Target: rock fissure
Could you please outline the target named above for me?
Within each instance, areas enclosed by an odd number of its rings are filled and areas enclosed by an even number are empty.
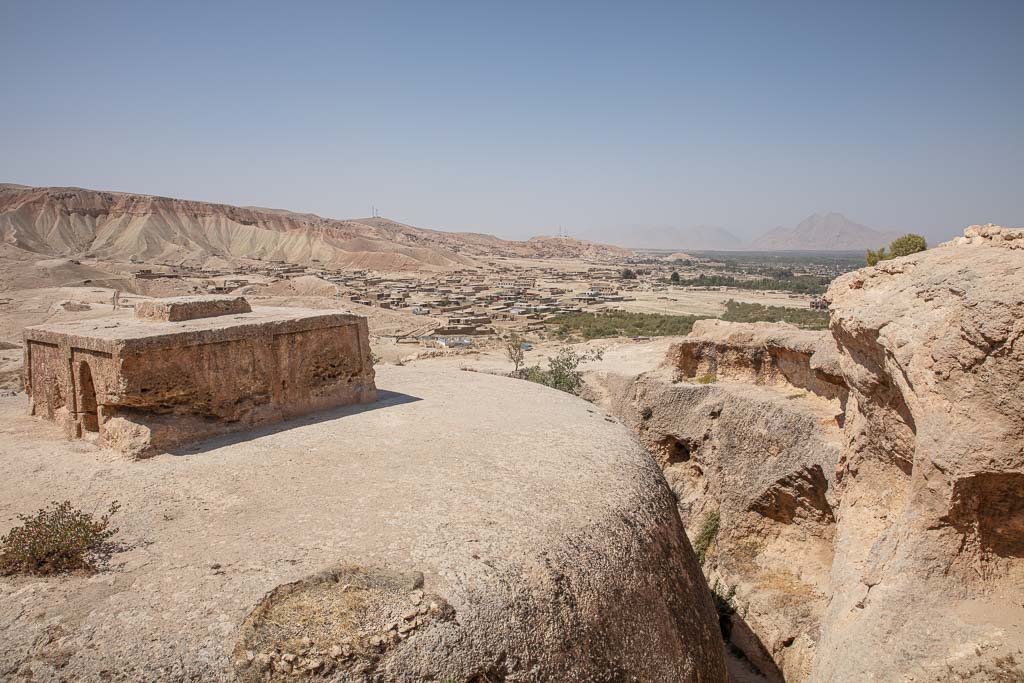
[[[956,673],[958,680],[984,680],[988,673],[1012,670],[1008,659],[1024,648],[1024,605],[1012,597],[1024,592],[1024,344],[1024,279],[1024,231],[976,225],[954,242],[836,278],[826,295],[831,321],[829,332],[809,333],[781,324],[742,324],[699,320],[690,335],[671,348],[664,368],[629,380],[604,380],[627,391],[602,392],[610,409],[635,430],[663,468],[690,534],[697,535],[711,511],[720,516],[719,532],[705,553],[704,571],[711,586],[728,586],[729,612],[721,619],[732,646],[768,680],[807,681],[864,680],[931,680]],[[692,382],[713,374],[715,385]]]

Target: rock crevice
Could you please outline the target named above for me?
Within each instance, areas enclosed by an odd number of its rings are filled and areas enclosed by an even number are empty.
[[[840,276],[829,288],[830,330],[816,334],[779,324],[741,324],[702,320],[669,353],[665,367],[634,378],[605,378],[608,406],[633,427],[662,464],[690,533],[699,540],[704,521],[714,514],[718,531],[703,554],[705,574],[728,610],[730,642],[770,680],[990,680],[1009,671],[1023,677],[1024,607],[1018,598],[1024,588],[1024,278],[1024,231],[975,225],[952,243]]]

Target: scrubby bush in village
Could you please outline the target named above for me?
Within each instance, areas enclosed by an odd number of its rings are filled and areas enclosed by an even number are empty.
[[[603,356],[603,349],[598,349],[580,353],[570,347],[564,347],[553,357],[549,358],[547,370],[538,365],[527,368],[525,379],[573,394],[578,394],[583,384],[583,377],[578,365],[584,362],[600,360]]]

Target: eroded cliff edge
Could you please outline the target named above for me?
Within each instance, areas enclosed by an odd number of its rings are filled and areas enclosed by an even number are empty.
[[[836,466],[843,453],[842,410],[846,389],[838,378],[838,355],[827,333],[806,332],[784,325],[727,323],[709,320],[697,322],[691,335],[669,349],[665,365],[637,376],[612,375],[592,376],[589,381],[602,384],[605,406],[633,428],[664,470],[718,603],[722,631],[730,644],[732,673],[737,680],[804,680],[809,674],[818,645],[820,624],[827,609],[836,520]]]
[[[830,608],[823,623],[815,676],[824,679],[848,673],[883,677],[888,670],[933,672],[950,665],[974,665],[1018,650],[1024,643],[1024,610],[1020,598],[1024,584],[1024,300],[1024,231],[989,226],[968,228],[964,237],[937,248],[837,278],[829,291],[831,330],[840,350],[840,368],[850,390],[843,457],[837,469],[840,499]]]
[[[604,399],[657,455],[679,500],[680,513],[704,557],[704,570],[717,593],[724,626],[736,656],[769,680],[990,680],[1000,668],[1022,672],[1024,637],[1024,403],[1024,231],[974,225],[960,238],[937,248],[842,276],[830,288],[831,331],[817,334],[779,325],[703,322],[669,353],[665,366],[636,377],[602,375]]]

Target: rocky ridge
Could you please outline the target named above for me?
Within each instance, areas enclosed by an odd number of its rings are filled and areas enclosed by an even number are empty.
[[[477,259],[497,256],[535,258],[556,257],[601,260],[620,259],[632,253],[621,248],[568,238],[545,237],[519,242],[476,233],[452,233],[413,227],[383,218],[340,220],[282,210],[235,206],[146,195],[72,188],[42,188],[0,184],[0,241],[20,251],[53,257],[87,256],[113,261],[135,259],[148,262],[203,263],[211,259],[257,259],[342,268],[385,270],[455,270],[480,265]]]
[[[207,441],[184,453],[128,463],[86,441],[66,441],[54,427],[25,415],[23,398],[0,399],[0,534],[18,522],[15,515],[66,498],[87,510],[119,500],[117,551],[108,570],[91,576],[0,577],[0,679],[43,681],[461,681],[683,681],[724,683],[726,676],[714,608],[663,476],[626,428],[582,400],[536,384],[478,373],[385,366],[376,374],[382,400],[372,405],[334,410],[254,432]],[[508,424],[529,424],[531,429],[510,435]]]
[[[828,290],[832,324],[828,333],[801,332],[783,325],[750,325],[704,322],[670,351],[665,366],[637,376],[604,377],[601,395],[659,458],[715,593],[732,650],[766,680],[989,680],[1024,675],[1024,608],[1019,599],[1024,583],[1024,285],[1024,230],[972,225],[961,237],[937,248],[843,275]]]

